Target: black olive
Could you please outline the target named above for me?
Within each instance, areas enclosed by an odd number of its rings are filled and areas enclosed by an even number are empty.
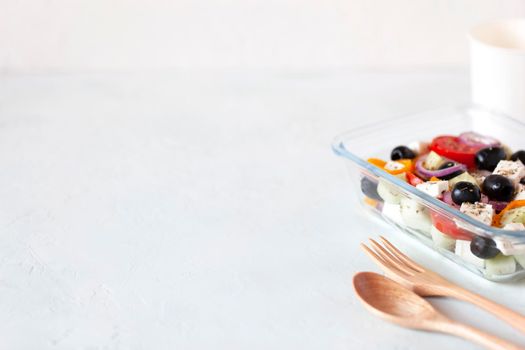
[[[501,160],[505,160],[507,157],[506,153],[504,149],[500,147],[490,147],[488,148],[482,149],[477,152],[475,156],[475,161],[476,165],[479,169],[484,170],[493,171]]]
[[[521,184],[525,185],[525,177],[521,179],[520,182]]]
[[[484,237],[479,236],[475,236],[472,240],[470,244],[470,248],[472,253],[479,258],[484,259],[489,259],[494,257],[500,253],[500,250],[496,247],[496,243],[492,239]]]
[[[444,163],[437,169],[441,170],[444,169],[449,168],[456,165],[457,164],[451,161],[448,161]]]
[[[361,177],[361,189],[362,193],[366,195],[368,197],[382,202],[383,200],[379,195],[377,191],[377,183],[366,176]]]
[[[482,190],[490,199],[500,201],[509,201],[513,198],[514,194],[514,186],[512,182],[507,178],[501,175],[492,174],[486,177],[482,185]]]
[[[479,187],[469,182],[462,181],[455,184],[451,193],[451,197],[454,203],[460,205],[464,202],[473,203],[480,201],[481,197],[481,192]]]
[[[405,146],[397,146],[392,150],[391,155],[391,160],[408,159],[412,159],[416,157],[416,154],[409,148]]]
[[[459,170],[456,172],[452,173],[448,175],[439,177],[439,179],[444,180],[449,180],[458,176],[464,173],[464,171]]]
[[[463,170],[459,170],[457,171],[452,173],[448,175],[439,177],[440,179],[445,180],[449,180],[457,176],[458,176],[464,172]],[[449,168],[453,166],[457,165],[457,164],[451,161],[447,161],[449,162],[446,162],[439,167],[438,170],[441,170]]]
[[[519,159],[521,162],[525,164],[525,151],[523,150],[519,150],[512,154],[511,159],[513,161],[515,161]]]

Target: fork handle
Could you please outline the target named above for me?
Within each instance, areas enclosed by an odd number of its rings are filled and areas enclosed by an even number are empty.
[[[448,296],[454,297],[457,299],[471,303],[483,309],[499,318],[523,333],[525,333],[525,316],[522,315],[504,306],[490,300],[478,294],[469,291],[458,286],[449,286],[448,291]]]
[[[439,331],[467,339],[488,349],[495,350],[523,350],[523,348],[515,344],[482,331],[478,329],[458,322],[450,321],[450,322],[441,324]]]

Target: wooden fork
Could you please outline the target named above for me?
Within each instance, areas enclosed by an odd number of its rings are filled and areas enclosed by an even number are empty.
[[[401,252],[385,238],[380,236],[383,246],[374,240],[370,239],[372,249],[364,244],[361,245],[365,252],[374,262],[378,264],[388,277],[392,279],[422,296],[441,296],[452,297],[464,301],[469,302],[491,313],[520,331],[525,332],[525,316],[513,311],[508,308],[467,290],[447,280],[438,274],[421,266],[409,258]]]

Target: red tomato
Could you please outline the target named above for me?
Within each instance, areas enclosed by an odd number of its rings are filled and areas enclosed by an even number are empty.
[[[424,183],[424,180],[423,180],[417,176],[410,172],[406,172],[406,176],[408,183],[409,183],[413,186],[417,186],[419,184]]]
[[[472,234],[466,230],[459,228],[453,220],[443,215],[433,211],[431,213],[431,217],[433,225],[441,232],[455,239],[466,240],[472,240]]]
[[[464,164],[468,167],[471,168],[475,166],[475,154],[481,148],[467,145],[460,142],[458,137],[445,135],[434,138],[430,146],[431,150],[442,156],[456,161]]]

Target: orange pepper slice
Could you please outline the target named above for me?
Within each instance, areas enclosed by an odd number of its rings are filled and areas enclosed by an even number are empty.
[[[375,200],[365,196],[364,201],[364,203],[370,206],[375,208],[378,202]]]
[[[387,162],[383,160],[375,158],[369,158],[367,161],[372,164],[389,173],[393,175],[396,175],[401,174],[407,172],[411,172],[413,169],[414,165],[411,159],[404,159],[396,160],[395,162],[402,164],[404,167],[400,169],[393,170],[385,169],[385,164],[386,166]]]
[[[383,169],[386,163],[386,161],[380,159],[374,158],[369,158],[367,161],[372,164],[382,169]]]
[[[414,165],[412,160],[410,159],[402,159],[397,161],[405,166],[405,169],[401,169],[401,172],[404,172],[408,171],[412,172],[414,169]]]
[[[492,225],[497,227],[501,227],[501,220],[505,213],[509,211],[510,210],[524,206],[525,206],[525,200],[514,200],[516,201],[511,201],[500,213],[495,215],[493,219]]]

